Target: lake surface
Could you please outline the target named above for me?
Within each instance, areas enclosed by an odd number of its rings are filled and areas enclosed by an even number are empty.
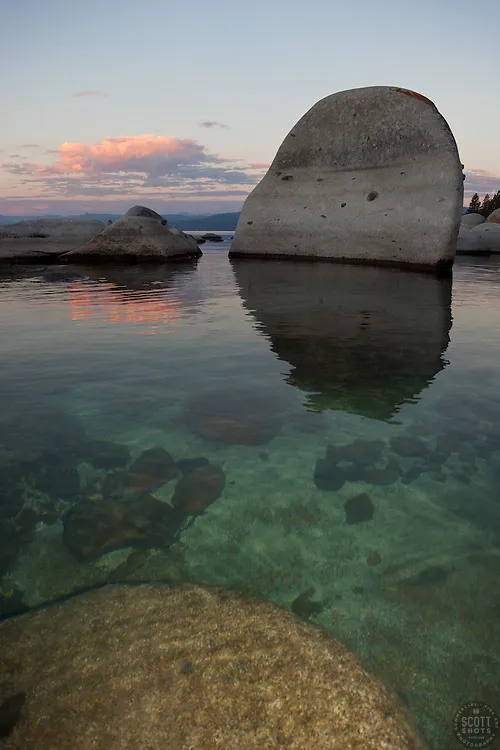
[[[0,269],[0,572],[4,617],[109,581],[164,580],[222,586],[273,601],[322,626],[348,644],[407,704],[432,748],[453,748],[452,719],[462,703],[478,699],[500,708],[500,387],[500,261],[459,259],[450,280],[391,270],[309,263],[228,261],[226,242],[218,249],[206,245],[201,260],[162,267],[73,268],[56,266]]]

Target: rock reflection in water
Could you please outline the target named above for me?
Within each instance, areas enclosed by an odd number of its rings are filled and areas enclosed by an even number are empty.
[[[244,305],[255,318],[259,329],[269,338],[273,351],[292,366],[286,381],[308,394],[307,405],[313,410],[338,409],[377,419],[390,419],[403,403],[415,400],[447,363],[444,356],[448,344],[451,325],[451,277],[441,278],[398,270],[309,263],[293,264],[288,261],[233,261],[233,268]]]

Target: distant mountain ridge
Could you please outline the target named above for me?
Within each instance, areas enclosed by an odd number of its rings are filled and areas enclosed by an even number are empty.
[[[169,224],[182,230],[193,231],[235,231],[240,214],[240,212],[232,213],[210,214],[190,214],[186,213],[176,214],[168,214],[162,215]],[[112,214],[86,213],[82,215],[65,216],[50,214],[34,216],[10,216],[0,215],[0,225],[7,225],[23,221],[41,219],[60,219],[69,218],[101,221],[105,223],[117,220],[123,214]]]

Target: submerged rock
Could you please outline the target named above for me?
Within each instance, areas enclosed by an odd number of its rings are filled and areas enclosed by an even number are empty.
[[[282,143],[266,175],[245,201],[229,256],[282,256],[298,258],[315,258],[371,264],[381,264],[437,270],[452,267],[463,203],[463,174],[455,140],[446,122],[430,99],[415,92],[395,87],[376,86],[339,92],[317,102],[297,123]]]
[[[89,561],[97,558],[106,552],[131,546],[143,548],[158,547],[168,547],[173,543],[181,521],[180,514],[168,505],[150,495],[144,494],[130,498],[125,502],[101,498],[87,498],[76,503],[67,517],[64,529],[64,543],[78,561]]]
[[[4,700],[0,705],[0,738],[4,738],[8,737],[19,720],[26,697],[25,693],[17,693]]]
[[[125,466],[130,461],[130,452],[127,446],[104,440],[87,440],[83,453],[85,459],[96,468],[101,469],[113,469]]]
[[[225,387],[221,389],[199,394],[189,401],[185,409],[185,418],[188,428],[205,440],[230,444],[257,445],[266,444],[278,434],[282,425],[282,410],[278,401],[272,392],[266,394],[262,389],[244,388],[229,389]]]
[[[177,483],[172,501],[173,506],[184,515],[197,515],[201,513],[220,497],[226,482],[225,474],[220,464],[207,464],[196,468],[181,479]]]
[[[166,483],[177,475],[177,470],[174,459],[165,449],[159,447],[143,451],[137,459],[132,463],[127,472],[127,483],[130,488],[136,491],[145,492],[150,492]]]
[[[363,466],[370,466],[377,462],[383,451],[385,443],[381,440],[356,439],[351,443],[336,448],[343,459],[349,462],[359,464]]]
[[[43,459],[34,467],[31,477],[31,482],[36,489],[50,496],[55,501],[62,499],[70,501],[74,501],[78,496],[80,489],[80,480],[77,465],[76,457],[73,455],[68,456],[64,455],[52,455]]]
[[[395,452],[402,457],[424,457],[429,454],[429,450],[426,444],[421,439],[408,435],[401,435],[392,438],[390,441],[390,445]]]
[[[315,485],[319,489],[327,491],[337,491],[343,486],[347,478],[346,473],[343,469],[338,467],[335,463],[330,462],[327,458],[319,459],[317,460],[313,477]]]
[[[292,612],[303,619],[309,619],[310,617],[321,613],[323,609],[323,605],[319,602],[311,599],[315,592],[315,588],[310,588],[297,596],[291,604],[291,608]]]
[[[24,493],[21,475],[17,472],[0,469],[0,521],[14,517],[22,508],[24,501]]]
[[[352,497],[347,500],[344,505],[347,524],[355,524],[370,520],[374,517],[375,508],[368,494],[363,493]]]
[[[0,624],[0,693],[8,697],[24,692],[26,699],[11,728],[8,750],[44,750],[57,747],[77,750],[118,748],[159,750],[189,748],[236,748],[255,750],[285,746],[304,749],[422,750],[426,747],[409,722],[406,712],[385,686],[373,677],[341,642],[269,602],[248,600],[230,592],[196,587],[174,588],[159,584],[151,585],[111,585]]]
[[[204,457],[196,457],[192,458],[187,458],[178,460],[175,465],[178,471],[184,476],[191,473],[196,469],[205,466],[209,463],[208,459]]]
[[[392,484],[399,480],[400,474],[398,470],[392,465],[380,468],[372,467],[365,469],[362,476],[364,481],[371,484],[383,486]]]
[[[367,564],[367,565],[372,566],[371,567],[380,565],[382,561],[381,554],[377,551],[371,551],[367,556],[366,560]]]
[[[61,256],[60,260],[66,262],[88,262],[123,261],[127,262],[148,261],[163,262],[177,259],[199,257],[201,253],[195,240],[177,230],[173,231],[167,226],[167,222],[158,214],[144,206],[134,206],[122,217],[106,227],[100,234],[81,246]]]
[[[438,566],[431,566],[424,569],[417,574],[408,578],[401,580],[397,585],[404,587],[411,587],[430,586],[442,582],[447,579],[449,575],[449,571],[442,567]]]

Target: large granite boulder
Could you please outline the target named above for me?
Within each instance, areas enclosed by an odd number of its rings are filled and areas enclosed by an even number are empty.
[[[469,235],[479,250],[496,253],[500,252],[500,224],[492,222],[487,222],[471,229]]]
[[[230,256],[280,256],[294,258],[314,258],[370,264],[382,264],[439,270],[451,267],[454,259],[463,198],[463,174],[455,140],[446,122],[433,103],[423,96],[405,89],[381,86],[344,91],[320,100],[302,117],[285,139],[265,177],[246,199],[233,241]]]
[[[188,258],[199,257],[201,253],[195,240],[180,231],[169,228],[165,219],[151,209],[141,206],[133,206],[124,216],[107,226],[102,233],[77,249],[63,255],[60,260],[67,262],[105,262],[109,261],[138,262],[152,261],[159,262]]]
[[[489,223],[493,223],[500,224],[500,208],[494,210],[491,214],[489,214],[486,220]]]
[[[102,222],[67,218],[59,219],[38,219],[25,221],[0,227],[0,262],[26,262],[33,263],[54,260],[60,255],[73,249],[85,243],[103,231],[106,225]]]
[[[464,215],[461,221],[461,225],[467,226],[468,228],[472,228],[485,222],[485,217],[477,213],[473,212]]]
[[[171,588],[163,584],[133,586],[111,585],[75,597],[65,602],[0,623],[0,686],[3,742],[6,750],[45,750],[49,748],[150,750],[220,748],[247,750],[282,747],[325,750],[424,750],[424,744],[401,707],[387,689],[370,674],[346,647],[325,633],[270,603],[243,599],[235,594],[197,587]]]
[[[460,226],[457,241],[457,255],[472,255],[483,254],[485,253],[484,249],[481,249],[478,240],[478,238],[475,233],[471,231],[473,227],[463,223]]]

